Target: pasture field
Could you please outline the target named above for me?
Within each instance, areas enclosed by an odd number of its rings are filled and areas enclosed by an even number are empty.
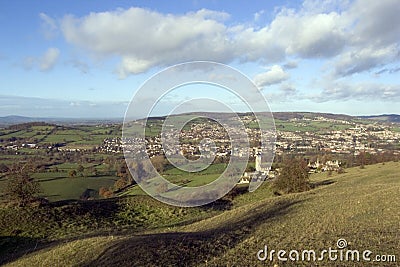
[[[308,132],[323,133],[328,131],[343,130],[349,129],[350,128],[355,126],[351,124],[346,124],[336,123],[321,121],[307,121],[295,122],[287,121],[276,119],[275,122],[276,129],[280,131],[285,131],[294,132],[298,131],[303,132]]]
[[[328,177],[326,173],[315,174],[310,176],[315,188],[307,192],[277,196],[272,195],[269,183],[264,183],[261,189],[253,193],[242,193],[231,199],[226,199],[230,204],[221,210],[213,208],[179,208],[166,205],[150,199],[146,196],[136,196],[98,202],[103,204],[103,212],[108,214],[85,212],[80,209],[80,215],[73,215],[69,220],[60,218],[61,222],[70,225],[70,229],[82,228],[86,232],[94,231],[92,235],[79,234],[77,238],[63,239],[59,237],[71,233],[53,223],[54,219],[40,220],[38,216],[31,218],[29,212],[25,217],[31,219],[30,225],[40,225],[34,234],[29,226],[20,221],[13,222],[13,228],[18,228],[18,224],[24,225],[18,238],[25,239],[26,248],[23,252],[11,254],[12,248],[7,248],[9,260],[7,266],[27,266],[52,265],[56,264],[66,266],[152,266],[156,265],[181,266],[255,266],[311,266],[397,266],[398,262],[382,262],[328,261],[327,257],[320,261],[310,261],[289,262],[279,261],[275,255],[274,260],[258,261],[256,254],[266,246],[271,250],[314,250],[319,252],[330,247],[337,248],[337,239],[346,239],[349,249],[362,251],[367,249],[372,251],[371,259],[377,255],[395,255],[398,261],[400,256],[400,193],[399,162],[388,162],[384,164],[369,165],[362,169],[358,167],[348,169],[342,174],[334,174]],[[48,231],[57,242],[45,243],[37,243],[37,237],[46,241],[41,229],[46,227],[55,231]],[[9,226],[1,230],[2,242],[11,246],[13,241]],[[67,206],[55,208],[61,217]],[[120,222],[110,228],[110,216]],[[112,203],[117,203],[123,199],[124,204],[114,208]],[[84,223],[91,216],[92,226]],[[2,209],[2,214],[7,213],[7,209]],[[49,209],[49,214],[55,211]],[[104,233],[104,228],[109,229]]]
[[[218,178],[221,173],[225,170],[226,164],[222,163],[217,164],[212,164],[206,169],[200,172],[194,173],[189,173],[176,168],[172,168],[164,171],[162,175],[164,178],[173,183],[178,185],[190,187],[194,187],[204,185],[209,183],[213,181]],[[144,195],[145,193],[139,186],[135,185],[129,189],[121,193],[120,196],[125,196]],[[154,185],[154,188],[157,188],[157,185]],[[148,181],[151,183],[151,179]]]
[[[45,125],[34,125],[32,126],[28,126],[22,129],[17,130],[13,129],[0,129],[0,139],[7,140],[11,138],[24,139],[28,143],[34,143],[38,145],[49,145],[58,143],[62,143],[68,146],[73,146],[77,147],[82,146],[100,146],[105,138],[121,137],[121,131],[120,126],[115,125],[95,126],[67,126]]]
[[[53,172],[35,173],[31,176],[38,181],[41,189],[39,196],[48,199],[49,201],[72,200],[78,200],[86,190],[93,190],[97,191],[95,197],[98,198],[97,193],[101,187],[109,188],[112,187],[119,178],[112,175],[102,175],[94,177],[90,176],[89,177],[85,176],[69,177],[68,172],[61,171],[59,172]],[[2,189],[6,187],[7,182],[5,178],[0,178],[0,194],[1,196]]]
[[[84,177],[76,177],[72,178],[68,177],[68,173],[64,172],[47,175],[50,173],[37,173],[33,176],[38,180],[42,190],[41,196],[46,198],[50,201],[69,200],[75,200],[79,199],[84,191],[89,190],[94,190],[98,192],[99,188],[103,187],[107,188],[112,187],[116,180],[118,180],[118,177],[112,176]]]

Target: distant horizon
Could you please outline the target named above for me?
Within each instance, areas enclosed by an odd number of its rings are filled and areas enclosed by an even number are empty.
[[[109,117],[65,117],[45,116],[41,117],[20,115],[14,114],[0,116],[2,119],[15,117],[16,118],[36,119],[61,120],[123,120],[124,118],[123,116]],[[341,115],[345,116],[356,117],[361,117],[382,116],[400,116],[400,114],[394,113],[385,113],[373,114],[355,115],[343,113],[322,112],[306,111],[272,111],[272,114],[279,113],[301,113],[322,114]],[[230,114],[234,113],[225,112],[201,111],[193,111],[195,112],[190,112],[175,114],[171,115],[177,115],[195,113],[219,113]],[[168,113],[163,115],[158,115],[146,117],[144,118],[164,117],[169,115]],[[250,112],[238,112],[234,114],[244,114]],[[260,113],[264,113],[264,110],[259,112],[255,112],[256,114]],[[145,119],[143,118],[134,118],[137,119]]]

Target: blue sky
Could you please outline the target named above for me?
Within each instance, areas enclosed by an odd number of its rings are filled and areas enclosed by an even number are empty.
[[[330,0],[326,1],[116,1],[15,1],[2,0],[0,4],[0,93],[0,116],[17,115],[44,117],[122,117],[129,102],[137,89],[151,76],[166,67],[193,60],[206,60],[224,63],[236,68],[255,82],[269,102],[272,111],[315,111],[358,115],[392,113],[400,113],[400,27],[400,6],[397,0],[365,1]],[[179,92],[185,97],[195,96],[198,87],[189,86],[186,91]]]

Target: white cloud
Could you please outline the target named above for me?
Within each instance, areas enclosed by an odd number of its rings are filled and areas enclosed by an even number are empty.
[[[362,72],[394,60],[399,52],[400,27],[394,25],[400,25],[400,6],[397,0],[385,0],[372,2],[367,4],[362,0],[352,2],[345,0],[331,0],[327,1],[305,0],[300,10],[281,8],[270,23],[253,27],[245,23],[232,26],[225,21],[230,18],[229,14],[205,9],[180,15],[166,14],[141,8],[120,9],[113,11],[93,13],[82,17],[66,16],[62,19],[60,28],[67,42],[84,49],[101,58],[117,56],[121,59],[116,71],[121,78],[146,71],[154,67],[162,67],[190,60],[209,60],[227,63],[234,61],[245,62],[257,62],[265,65],[281,63],[289,59],[316,58],[333,59],[334,63],[329,65],[337,76]],[[255,21],[259,18],[262,12],[254,14]],[[43,18],[46,22],[49,18],[44,14]]]
[[[270,103],[278,103],[291,102],[294,100],[298,100],[300,96],[301,97],[302,97],[299,92],[295,87],[294,85],[288,83],[284,83],[279,86],[279,88],[277,88],[268,92],[264,92],[264,94]]]
[[[353,83],[343,82],[332,82],[326,86],[320,94],[309,97],[311,99],[318,102],[324,102],[334,100],[346,101],[347,100],[380,100],[394,102],[398,102],[400,99],[400,85],[395,85],[378,83],[374,82]]]
[[[257,29],[240,25],[229,27],[223,23],[229,16],[225,13],[205,10],[179,15],[164,14],[140,8],[132,8],[125,10],[120,9],[112,12],[93,13],[80,19],[69,15],[63,18],[61,28],[65,38],[68,42],[88,50],[100,56],[119,55],[122,59],[118,71],[121,76],[143,72],[155,66],[163,66],[189,60],[210,60],[222,62],[230,62],[236,59],[244,61],[253,61],[276,62],[284,59],[287,54],[296,55],[303,57],[325,57],[335,55],[343,48],[345,39],[342,28],[336,23],[339,15],[335,13],[310,15],[296,13],[292,10],[282,10],[270,25]]]
[[[23,68],[27,69],[25,70],[30,70],[37,67],[40,71],[48,71],[52,69],[54,67],[58,60],[60,52],[59,49],[55,48],[50,48],[40,57],[34,57],[32,56],[26,57],[22,63]]]
[[[258,21],[265,12],[265,10],[261,10],[261,11],[255,13],[254,16],[254,21]]]
[[[301,14],[295,13],[291,10],[287,10],[281,12],[270,25],[270,34],[280,42],[281,42],[286,54],[293,55],[297,55],[304,58],[323,57],[329,57],[337,55],[344,47],[346,38],[344,29],[340,24],[340,14],[333,12],[326,14]]]
[[[80,102],[70,102],[70,104],[69,105],[73,107],[78,106],[82,105],[81,104]]]
[[[347,31],[347,49],[336,58],[333,72],[337,77],[350,75],[370,70],[387,64],[399,59],[400,53],[399,43],[400,41],[400,27],[396,27],[400,24],[400,6],[398,0],[391,0],[373,1],[366,4],[365,1],[357,0],[341,15],[341,20],[346,23]]]
[[[389,63],[399,58],[399,49],[397,45],[392,45],[383,48],[377,49],[370,47],[364,48],[360,50],[352,50],[348,52],[344,53],[338,57],[338,59],[335,63],[335,67],[334,74],[337,76],[346,76],[350,75],[374,68],[378,66],[384,65]]]
[[[226,26],[221,22],[229,16],[225,13],[204,10],[179,16],[177,15],[163,14],[139,8],[131,8],[126,10],[119,10],[111,12],[93,13],[80,19],[72,16],[65,16],[62,22],[62,30],[67,41],[102,56],[117,55],[123,57],[118,71],[121,76],[143,72],[154,66],[165,65],[193,59],[201,60],[212,59],[216,61],[224,61],[233,59],[229,42],[225,38]]]
[[[56,33],[58,28],[57,23],[54,19],[50,17],[46,14],[44,13],[40,13],[39,16],[42,21],[42,25],[41,25],[43,33],[46,38],[46,39],[50,39],[54,37],[55,37]]]
[[[283,70],[281,66],[277,65],[273,65],[268,71],[256,75],[253,80],[257,87],[262,88],[273,84],[277,84],[288,79],[289,75]]]
[[[350,7],[348,11],[344,12],[343,19],[346,20],[353,25],[352,42],[360,46],[364,46],[365,44],[372,45],[376,47],[382,47],[396,43],[398,43],[400,39],[400,19],[400,5],[398,0],[391,0],[369,1],[367,3],[363,0],[357,0]]]
[[[56,63],[60,54],[59,49],[55,48],[49,48],[42,57],[41,59],[40,57],[39,66],[41,71],[47,71],[52,69]]]

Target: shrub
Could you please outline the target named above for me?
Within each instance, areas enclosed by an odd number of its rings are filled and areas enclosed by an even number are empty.
[[[113,196],[113,191],[108,189],[104,187],[101,187],[99,190],[99,195],[104,198],[108,198]]]
[[[77,173],[76,170],[70,170],[68,174],[70,178],[71,177],[72,179],[72,177],[76,177]]]

